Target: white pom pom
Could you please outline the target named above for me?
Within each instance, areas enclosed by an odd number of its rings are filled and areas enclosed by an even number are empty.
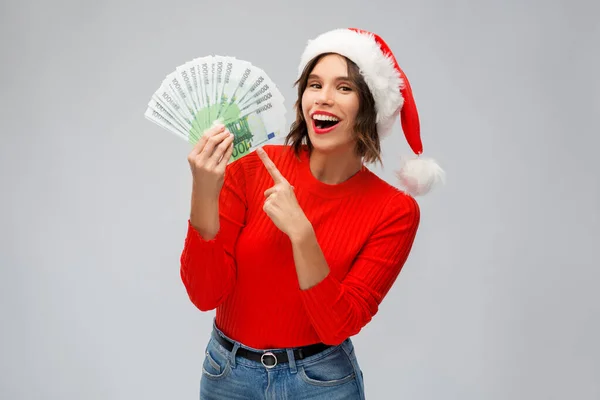
[[[445,179],[445,173],[439,165],[434,160],[418,157],[418,158],[407,160],[397,173],[397,176],[401,184],[409,194],[416,196],[423,195],[427,193],[435,186],[439,183],[444,183]]]

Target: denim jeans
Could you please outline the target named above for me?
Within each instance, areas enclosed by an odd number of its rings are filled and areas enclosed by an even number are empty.
[[[352,341],[348,338],[343,343],[301,360],[294,359],[293,349],[269,349],[288,352],[289,362],[279,363],[269,369],[260,362],[249,360],[235,354],[238,348],[255,350],[229,338],[213,324],[213,331],[205,350],[200,389],[200,400],[233,400],[237,399],[250,400],[256,399],[273,400],[301,400],[308,399],[317,400],[321,399],[334,400],[365,400],[362,371],[359,366]],[[230,352],[215,339],[215,335],[221,335],[235,344]]]

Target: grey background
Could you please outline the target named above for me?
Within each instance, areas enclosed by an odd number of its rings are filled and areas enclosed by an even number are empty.
[[[448,172],[448,185],[420,200],[423,220],[412,254],[373,322],[354,339],[365,376],[368,399],[600,399],[600,309],[598,248],[600,244],[599,134],[600,6],[594,1],[424,1],[416,2],[352,1],[252,2],[160,1],[4,1],[0,5],[1,80],[0,217],[0,399],[196,399],[202,360],[214,313],[199,313],[187,299],[178,271],[188,214],[191,183],[186,157],[190,146],[143,118],[146,103],[167,72],[195,57],[215,53],[246,59],[262,67],[280,87],[290,111],[296,96],[292,84],[305,41],[331,28],[356,26],[379,33],[390,44],[412,85],[421,117],[425,154],[436,158]],[[397,123],[392,137],[384,143],[385,168],[374,170],[391,183],[399,154],[411,154]]]

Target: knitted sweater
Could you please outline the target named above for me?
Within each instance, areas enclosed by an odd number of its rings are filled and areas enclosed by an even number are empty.
[[[299,289],[291,243],[288,237],[276,227],[263,210],[264,192],[274,184],[263,163],[254,152],[228,165],[219,201],[220,229],[213,240],[204,240],[188,219],[187,234],[181,256],[180,275],[191,302],[201,311],[216,310],[216,325],[229,337],[253,348],[261,349],[302,346],[319,342],[335,345],[358,333],[377,313],[378,307],[396,279],[410,252],[420,220],[419,208],[415,200],[382,180],[365,167],[346,181],[336,185],[324,184],[311,174],[306,146],[299,160],[289,146],[270,145],[263,148],[284,177],[294,186],[298,203],[311,223],[330,270],[329,275],[318,284],[306,290]]]

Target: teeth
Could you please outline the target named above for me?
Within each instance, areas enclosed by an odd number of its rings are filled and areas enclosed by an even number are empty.
[[[314,120],[329,121],[339,121],[339,119],[335,117],[323,115],[321,114],[314,114],[313,117]]]

